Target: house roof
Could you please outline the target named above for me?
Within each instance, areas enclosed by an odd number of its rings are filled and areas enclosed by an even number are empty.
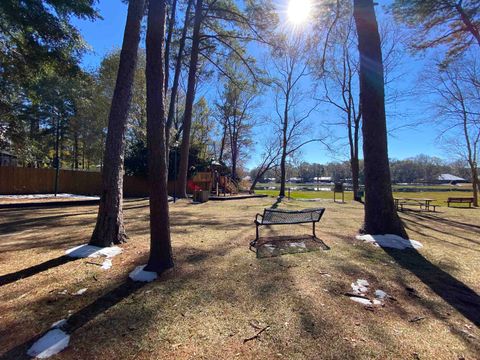
[[[451,174],[441,174],[438,178],[439,181],[464,181],[466,180],[462,178]]]

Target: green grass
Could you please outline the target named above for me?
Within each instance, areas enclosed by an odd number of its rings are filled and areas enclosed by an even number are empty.
[[[467,184],[459,185],[461,186],[453,185],[409,185],[393,184],[392,187],[394,190],[398,190],[403,189],[404,192],[409,190],[416,191],[422,191],[423,188],[428,191],[432,190],[447,191],[459,191],[463,192],[466,191],[471,190],[471,185]],[[317,188],[329,188],[333,187],[332,185],[319,183],[318,184],[306,183],[286,183],[286,188],[306,188],[310,189]],[[262,183],[257,185],[258,188],[271,187],[275,187],[279,190],[280,184],[276,183]]]
[[[449,197],[470,197],[474,194],[464,191],[452,191],[448,192],[394,192],[394,197],[409,198],[428,198],[435,199],[434,204],[441,205],[446,205],[446,202]],[[321,192],[297,191],[290,191],[290,197],[294,199],[333,199],[333,192],[319,191]],[[256,190],[256,194],[265,194],[273,197],[277,197],[279,192],[278,190]],[[353,192],[345,192],[345,200],[348,201],[353,200]],[[337,194],[337,199],[341,198],[341,194]]]

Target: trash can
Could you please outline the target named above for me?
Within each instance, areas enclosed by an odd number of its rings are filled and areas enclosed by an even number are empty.
[[[194,196],[194,200],[195,202],[204,203],[209,201],[209,195],[210,195],[209,191],[205,190],[198,190],[200,191],[195,191]]]

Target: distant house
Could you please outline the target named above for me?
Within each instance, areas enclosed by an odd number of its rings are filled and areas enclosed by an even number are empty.
[[[332,177],[314,177],[313,180],[318,183],[332,183]]]
[[[303,179],[301,178],[295,177],[293,177],[288,180],[291,183],[302,183],[303,181]]]
[[[17,166],[18,164],[18,160],[16,156],[6,151],[2,150],[0,150],[0,166]]]
[[[276,178],[263,178],[262,180],[261,178],[259,182],[262,183],[274,183],[276,182]]]
[[[450,174],[441,174],[437,179],[438,183],[443,184],[450,184],[455,185],[461,183],[468,183],[468,181],[467,180],[457,176]]]

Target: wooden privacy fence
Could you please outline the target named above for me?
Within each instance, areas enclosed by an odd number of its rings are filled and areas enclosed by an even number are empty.
[[[55,169],[12,167],[6,167],[0,166],[0,193],[5,195],[24,194],[54,193],[55,181]],[[60,170],[58,188],[58,193],[69,193],[83,195],[100,195],[101,189],[101,173],[97,172],[92,172],[65,170]],[[143,197],[148,196],[148,182],[145,178],[130,176],[124,176],[124,196],[129,197]]]

